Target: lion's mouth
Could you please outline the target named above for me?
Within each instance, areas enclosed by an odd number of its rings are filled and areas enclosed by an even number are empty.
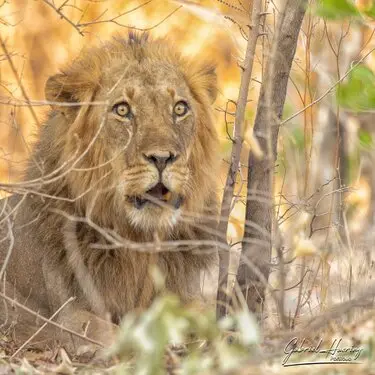
[[[147,191],[144,195],[140,196],[134,196],[129,198],[137,209],[141,209],[147,204],[152,204],[160,206],[163,206],[163,204],[167,204],[173,208],[177,209],[181,206],[183,202],[183,198],[181,195],[171,192],[164,184],[160,182],[152,188]]]

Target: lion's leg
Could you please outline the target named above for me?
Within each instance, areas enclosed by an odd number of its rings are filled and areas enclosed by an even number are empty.
[[[37,332],[36,331],[45,323],[37,316],[48,316],[48,311],[37,309],[37,304],[31,299],[20,294],[11,283],[3,281],[1,285],[1,292],[3,295],[0,299],[0,331],[5,335],[12,338],[16,344],[22,344]],[[49,327],[45,327],[32,341],[33,346],[41,348],[52,345],[53,336]],[[28,310],[32,310],[34,314],[27,311]]]
[[[177,253],[167,253],[163,254],[160,264],[161,271],[165,274],[165,282],[167,290],[178,295],[184,303],[188,303],[194,301],[202,300],[202,294],[200,282],[200,275],[201,271],[200,268],[194,260],[192,256],[182,252]]]
[[[0,302],[0,331],[5,335],[9,337],[19,346],[34,336],[28,347],[43,349],[47,347],[52,347],[57,344],[64,347],[69,352],[74,353],[80,346],[99,343],[106,347],[113,342],[114,336],[118,327],[107,321],[102,319],[87,311],[81,310],[77,307],[73,305],[65,311],[60,312],[56,319],[53,319],[61,328],[48,323],[36,336],[36,333],[50,317],[50,313],[46,311],[38,311],[33,308],[35,305],[32,301],[19,294],[11,284],[7,282],[3,285],[2,293],[5,290],[6,299],[4,296]],[[78,334],[78,336],[69,332],[66,329]],[[100,348],[99,344],[96,348]]]
[[[80,335],[80,336],[69,333],[61,329],[56,336],[56,338],[63,347],[71,352],[75,352],[80,346],[93,345],[99,350],[101,346],[108,347],[113,343],[116,337],[118,331],[118,327],[107,320],[101,318],[88,311],[73,307],[60,314],[57,321],[61,326],[70,330]]]
[[[63,327],[78,334],[78,335],[71,334],[63,329],[58,330],[54,338],[69,351],[75,351],[78,347],[92,343],[97,342],[107,346],[113,342],[114,334],[117,331],[118,327],[111,323],[111,316],[107,319],[103,319],[105,312],[99,317],[94,313],[87,310],[93,307],[82,295],[76,297],[74,301],[70,303],[63,309],[59,313],[55,321]],[[43,273],[51,311],[56,311],[68,301],[76,293],[67,281],[63,274],[63,270],[59,266],[54,266],[46,260],[43,264]],[[84,336],[90,339],[86,339],[82,336]]]

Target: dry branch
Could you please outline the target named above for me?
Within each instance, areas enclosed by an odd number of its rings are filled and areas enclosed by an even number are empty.
[[[17,81],[18,86],[20,89],[23,97],[26,102],[34,121],[40,127],[40,123],[33,107],[31,104],[29,97],[22,83],[21,78],[18,73],[14,64],[10,53],[4,41],[0,35],[0,44],[2,49],[11,69],[13,74]]]
[[[265,204],[248,196],[246,211],[246,223],[252,222],[269,232],[267,236],[245,223],[245,238],[254,238],[267,241],[268,246],[255,246],[248,243],[243,244],[242,252],[237,277],[237,281],[246,300],[248,308],[252,311],[257,311],[264,298],[264,286],[254,272],[248,266],[246,260],[250,259],[267,279],[269,273],[274,221],[273,204],[273,184],[274,164],[277,154],[277,144],[280,121],[285,101],[290,71],[296,49],[299,34],[307,3],[307,0],[288,0],[283,13],[280,14],[272,46],[272,50],[265,69],[264,78],[260,94],[254,128],[254,135],[261,147],[265,152],[266,157],[260,160],[251,151],[249,156],[248,171],[248,189],[267,192],[269,197],[269,203]]]
[[[152,2],[154,0],[148,0],[127,11],[125,11],[111,18],[107,19],[100,19],[107,11],[106,9],[100,16],[93,20],[85,22],[80,22],[84,14],[83,12],[81,18],[78,22],[72,21],[69,17],[64,14],[63,9],[69,5],[67,1],[63,2],[59,7],[55,5],[53,1],[43,0],[43,2],[55,11],[61,19],[65,20],[69,24],[82,36],[84,36],[86,32],[86,28],[99,24],[110,23],[133,30],[145,32],[153,29],[160,25],[178,11],[182,6],[177,7],[158,22],[152,26],[147,28],[139,28],[131,25],[123,24],[119,21],[120,18],[136,11]]]
[[[9,52],[4,40],[2,38],[0,34],[0,45],[2,50],[3,50],[5,57],[8,62],[14,76],[17,82],[17,84],[28,107],[31,115],[36,124],[40,127],[40,123],[35,111],[30,101],[30,99],[23,84],[20,76],[18,73],[12,58],[12,54]],[[40,167],[39,163],[31,153],[31,157],[33,161],[40,171],[42,172],[41,165]]]
[[[57,7],[51,2],[47,0],[43,0],[44,3],[50,7],[59,15],[61,19],[63,19],[67,22],[82,36],[84,36],[84,34],[77,25],[66,16],[65,15],[62,11],[63,6],[64,8],[65,3],[59,7]]]
[[[220,217],[228,219],[220,222],[219,229],[219,233],[227,233],[228,223],[232,205],[232,201],[240,159],[243,139],[243,126],[250,82],[257,41],[260,34],[259,28],[262,9],[262,0],[255,0],[254,3],[251,18],[251,22],[248,40],[238,99],[236,105],[234,135],[234,142],[231,155],[231,162],[225,186]],[[217,317],[220,318],[226,314],[226,308],[228,304],[228,273],[230,258],[230,253],[221,251],[220,254],[219,281],[217,299]]]

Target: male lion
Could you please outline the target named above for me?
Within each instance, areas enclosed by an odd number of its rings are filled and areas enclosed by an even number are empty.
[[[214,240],[217,209],[216,181],[218,140],[213,121],[212,105],[216,95],[216,78],[213,66],[200,60],[183,58],[165,40],[148,41],[147,37],[130,34],[128,39],[116,38],[100,47],[84,50],[78,58],[61,73],[50,78],[46,85],[46,98],[51,102],[53,109],[41,130],[23,183],[12,186],[16,194],[3,201],[0,250],[2,266],[6,265],[2,292],[47,318],[54,314],[70,297],[75,297],[74,302],[68,303],[54,319],[57,323],[100,342],[105,342],[109,326],[118,322],[126,312],[148,306],[156,292],[149,271],[150,265],[155,264],[165,274],[165,287],[187,301],[197,297],[200,291],[200,271],[207,269],[216,259]],[[22,342],[43,322],[10,304],[2,303],[0,311],[4,329],[11,327],[15,339]],[[37,338],[45,343],[53,337],[48,330],[43,330]],[[64,341],[63,334],[59,331],[59,339]]]

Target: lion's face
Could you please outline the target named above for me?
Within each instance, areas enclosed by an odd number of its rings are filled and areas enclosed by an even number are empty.
[[[203,181],[206,163],[211,163],[213,150],[217,141],[212,122],[211,107],[213,87],[208,87],[206,75],[214,73],[200,70],[189,80],[188,74],[171,59],[160,54],[154,53],[141,44],[136,48],[143,49],[144,57],[129,59],[126,53],[134,53],[135,46],[123,48],[126,59],[116,59],[112,62],[101,66],[100,73],[96,71],[98,83],[91,92],[81,95],[91,100],[107,102],[107,106],[93,106],[86,109],[85,114],[68,114],[75,124],[80,116],[83,124],[82,137],[87,137],[86,146],[94,136],[93,129],[100,132],[96,143],[90,152],[90,177],[82,178],[92,181],[100,178],[100,174],[94,175],[95,167],[102,163],[111,168],[111,183],[113,203],[134,227],[151,230],[172,228],[179,220],[184,211],[190,212],[202,207],[202,194],[207,194],[207,184]],[[202,87],[195,87],[199,72],[202,76]],[[207,180],[213,179],[207,175]]]
[[[108,141],[106,149],[109,158],[113,158],[114,171],[116,172],[118,200],[127,207],[125,211],[133,225],[148,226],[158,222],[172,224],[176,221],[187,197],[191,192],[189,185],[191,177],[191,168],[189,164],[193,141],[196,137],[196,120],[197,110],[195,101],[182,75],[160,64],[146,62],[142,64],[136,63],[132,66],[115,68],[125,72],[124,77],[116,81],[117,74],[111,68],[107,73],[105,87],[115,87],[109,96],[108,115],[104,132]],[[106,95],[105,91],[100,93],[99,100]]]

